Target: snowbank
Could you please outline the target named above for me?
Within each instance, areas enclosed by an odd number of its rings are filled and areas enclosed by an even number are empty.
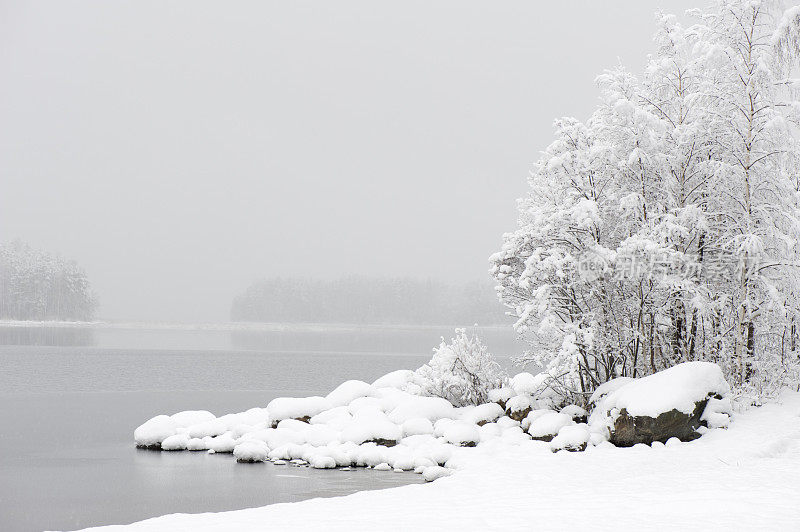
[[[593,398],[599,404],[586,425],[587,411],[576,405],[568,405],[558,412],[547,407],[549,401],[532,398],[543,378],[523,373],[510,379],[511,388],[498,388],[492,398],[506,400],[506,409],[496,402],[456,407],[445,399],[420,395],[413,373],[393,372],[371,383],[353,380],[340,384],[325,397],[276,398],[265,407],[217,417],[207,411],[189,411],[156,416],[133,431],[137,446],[166,451],[206,450],[210,453],[232,453],[237,462],[248,463],[271,461],[278,464],[288,463],[322,469],[342,467],[369,467],[399,472],[416,471],[432,482],[470,463],[470,453],[494,449],[503,460],[507,449],[523,446],[532,451],[601,451],[609,438],[608,431],[622,408],[635,412],[658,412],[662,409],[694,408],[696,400],[709,400],[703,419],[709,430],[728,426],[730,409],[729,390],[719,369],[711,364],[692,362],[640,380],[617,379],[601,387]]]
[[[800,433],[796,427],[800,416],[800,393],[786,393],[779,404],[771,404],[739,414],[728,430],[713,429],[691,445],[679,442],[621,449],[607,443],[580,453],[551,453],[551,444],[525,439],[497,438],[473,448],[455,448],[446,462],[454,467],[429,469],[438,466],[425,458],[412,459],[426,479],[453,473],[430,484],[356,493],[345,497],[323,498],[231,512],[169,515],[124,526],[102,527],[105,532],[150,532],[168,530],[191,530],[197,532],[277,530],[396,530],[531,530],[661,530],[665,529],[715,531],[740,530],[800,530]],[[518,424],[505,417],[484,426],[520,432]],[[413,436],[410,443],[432,445],[431,436]]]

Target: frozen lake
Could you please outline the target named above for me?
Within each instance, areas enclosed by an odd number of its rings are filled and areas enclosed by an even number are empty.
[[[191,409],[206,409],[218,415],[266,405],[273,397],[324,394],[347,379],[372,380],[394,369],[415,369],[430,359],[430,350],[449,329],[426,328],[306,329],[240,331],[196,329],[64,328],[61,332],[48,328],[0,328],[0,340],[5,344],[36,344],[40,345],[0,345],[0,530],[5,532],[52,529],[69,530],[102,524],[125,523],[167,513],[229,510],[381,488],[422,481],[419,475],[368,470],[324,471],[268,464],[237,464],[230,455],[218,456],[201,453],[163,453],[135,449],[132,439],[132,429],[153,415]],[[492,331],[498,345],[507,342],[507,353],[515,349],[512,332]]]

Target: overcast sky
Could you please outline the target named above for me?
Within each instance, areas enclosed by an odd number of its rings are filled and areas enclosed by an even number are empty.
[[[227,321],[232,296],[259,276],[404,275],[461,281],[486,278],[488,256],[500,247],[502,233],[516,227],[515,199],[525,193],[527,171],[551,138],[553,118],[567,114],[585,119],[597,103],[596,75],[620,61],[639,74],[650,50],[656,8],[679,13],[703,3],[680,1],[377,1],[287,1],[273,2],[0,0],[0,241],[18,238],[76,260],[87,270],[101,303],[100,318],[178,321]]]

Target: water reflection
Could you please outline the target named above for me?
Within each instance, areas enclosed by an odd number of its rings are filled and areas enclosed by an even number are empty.
[[[0,327],[0,345],[54,346],[95,346],[94,330],[87,328],[69,327],[29,326],[13,326],[9,327]]]

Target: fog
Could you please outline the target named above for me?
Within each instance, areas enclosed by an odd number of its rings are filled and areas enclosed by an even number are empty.
[[[597,102],[594,76],[621,61],[636,73],[644,67],[658,5],[677,13],[700,2],[511,2],[349,1],[341,2],[69,1],[0,1],[0,242],[17,238],[78,261],[86,270],[100,302],[98,316],[109,320],[227,321],[233,296],[259,277],[277,276],[333,278],[343,275],[407,276],[464,282],[487,278],[487,256],[499,248],[502,233],[515,228],[515,199],[524,194],[529,166],[551,139],[553,118],[566,114],[585,118]]]

